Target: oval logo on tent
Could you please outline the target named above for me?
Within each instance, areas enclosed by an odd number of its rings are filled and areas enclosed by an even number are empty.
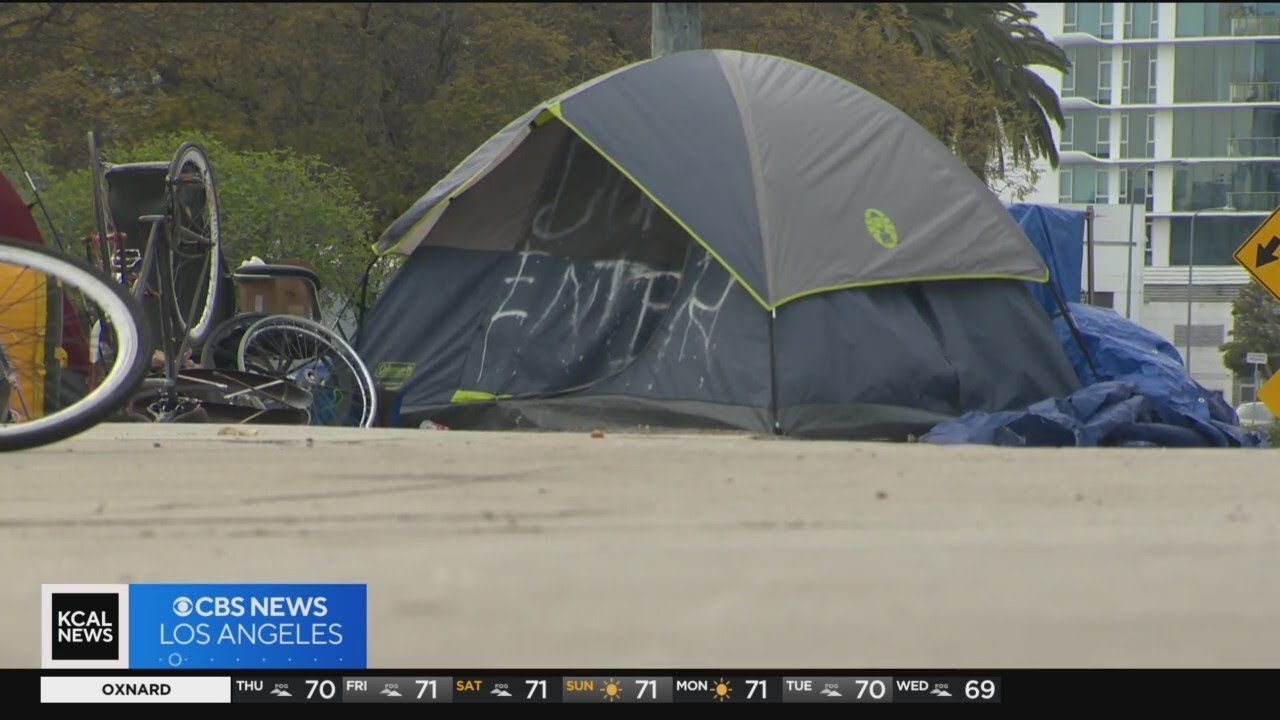
[[[865,211],[864,217],[867,230],[873,239],[886,249],[892,249],[898,245],[899,239],[895,225],[883,212],[877,209],[872,208]]]

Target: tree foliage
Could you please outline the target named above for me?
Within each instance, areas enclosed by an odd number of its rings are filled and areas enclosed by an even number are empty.
[[[357,191],[348,173],[313,156],[303,156],[287,150],[261,151],[235,151],[211,136],[195,132],[157,136],[127,148],[103,148],[104,160],[116,163],[170,160],[183,141],[192,140],[201,145],[212,165],[219,205],[220,241],[231,266],[257,256],[269,261],[284,258],[305,258],[314,264],[324,286],[342,298],[352,293],[372,255],[369,245],[373,226],[372,213]],[[20,154],[39,191],[53,227],[47,225],[40,207],[32,209],[48,242],[60,235],[66,250],[79,255],[82,238],[94,232],[91,208],[91,169],[87,166],[54,176],[48,144],[26,141]],[[12,158],[0,165],[7,177],[20,178]],[[28,188],[20,185],[19,190],[30,203],[35,198]]]
[[[226,232],[238,232],[236,203],[281,198],[285,191],[265,183],[237,189],[273,161],[321,178],[342,176],[368,205],[371,233],[376,234],[484,139],[536,103],[601,73],[648,57],[650,12],[645,3],[348,3],[343,4],[193,3],[8,3],[0,6],[0,126],[41,150],[51,178],[66,173],[72,178],[87,165],[84,131],[97,129],[105,147],[156,150],[178,132],[216,139],[218,151],[210,153],[227,205]],[[704,4],[704,46],[769,52],[802,61],[849,79],[901,108],[950,147],[992,185],[1013,182],[1025,190],[1030,156],[1053,152],[1042,140],[1057,107],[1024,73],[1028,63],[1050,61],[1051,49],[1028,50],[1019,33],[1030,34],[1030,20],[1019,4],[983,3],[981,12],[961,3]],[[246,208],[244,234],[241,244],[265,231]],[[356,199],[316,179],[331,202],[353,203]]]
[[[1244,377],[1252,377],[1253,367],[1246,362],[1246,353],[1260,352],[1268,354],[1267,377],[1280,368],[1280,306],[1267,291],[1255,282],[1251,282],[1242,288],[1232,305],[1233,327],[1230,340],[1221,346],[1225,366],[1238,375]]]

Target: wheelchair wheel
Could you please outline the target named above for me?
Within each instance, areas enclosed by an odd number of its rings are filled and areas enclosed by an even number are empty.
[[[177,151],[168,171],[168,209],[171,225],[169,262],[173,280],[173,305],[179,332],[185,329],[192,346],[199,346],[207,338],[215,323],[219,300],[223,263],[220,242],[218,206],[214,176],[203,150],[195,144],[186,143]]]
[[[211,332],[202,349],[201,366],[206,369],[238,369],[237,355],[241,339],[250,326],[269,315],[265,312],[248,312],[233,316],[220,324]]]
[[[355,352],[338,334],[318,323],[305,318],[289,315],[272,315],[257,321],[244,332],[237,353],[237,369],[290,380],[312,394],[311,420],[314,425],[373,427],[377,413],[376,389],[371,374]]]
[[[141,311],[135,300],[85,262],[32,245],[0,240],[0,359],[0,367],[7,400],[0,410],[0,451],[17,450],[56,442],[88,429],[122,408],[144,379],[151,357],[143,350],[139,322]]]

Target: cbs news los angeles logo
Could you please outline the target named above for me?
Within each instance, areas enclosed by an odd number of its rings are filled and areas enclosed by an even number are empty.
[[[78,584],[50,585],[42,585],[41,668],[95,669],[123,669],[128,667],[128,585]]]

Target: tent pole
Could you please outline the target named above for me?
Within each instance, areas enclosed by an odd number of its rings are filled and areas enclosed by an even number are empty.
[[[1086,345],[1064,299],[1055,283],[1051,281],[1049,287],[1052,295],[1066,324],[1068,329],[1080,350],[1096,381],[1102,380],[1093,362]]]
[[[782,434],[778,418],[778,388],[776,367],[777,363],[775,336],[776,308],[769,311],[768,329],[770,364],[770,383],[771,387],[769,413],[771,430],[776,436]]]

